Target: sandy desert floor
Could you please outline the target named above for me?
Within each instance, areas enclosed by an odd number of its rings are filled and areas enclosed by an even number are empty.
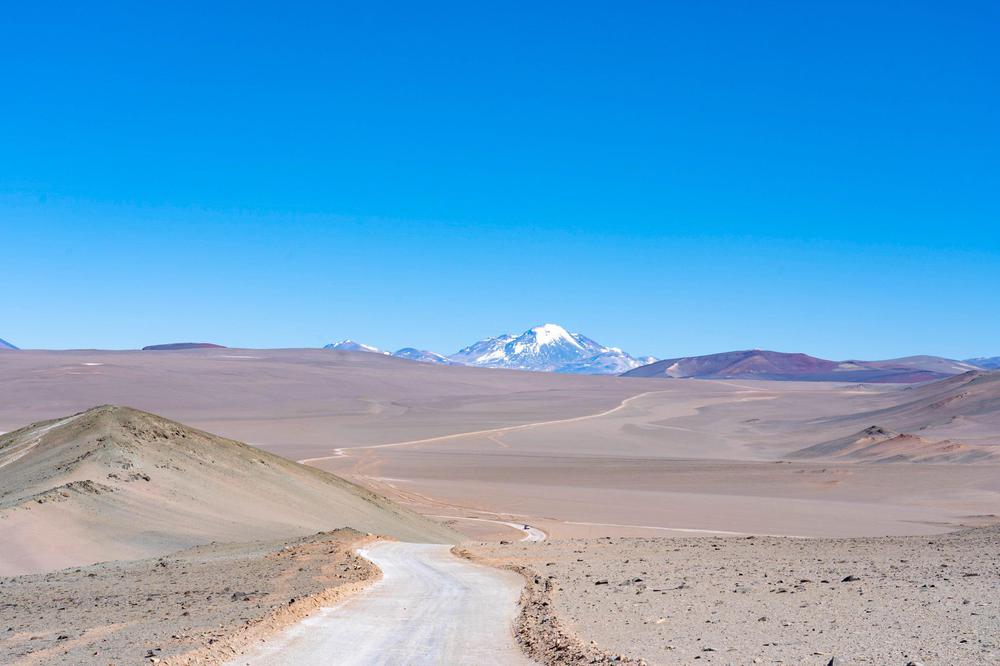
[[[315,350],[221,350],[172,352],[20,352],[0,357],[0,428],[11,429],[34,419],[59,417],[101,402],[126,403],[311,464],[369,487],[428,515],[458,517],[454,525],[472,536],[498,536],[509,529],[465,518],[536,523],[554,536],[697,534],[707,532],[816,536],[896,535],[941,532],[963,526],[967,515],[1000,514],[1000,465],[986,461],[974,464],[862,464],[846,461],[801,461],[788,458],[794,451],[877,425],[936,439],[952,438],[1000,452],[1000,411],[996,403],[973,403],[962,386],[929,387],[782,382],[631,379],[432,366],[373,355]]]
[[[1000,527],[991,527],[931,537],[896,537],[845,539],[800,539],[728,537],[694,538],[605,538],[467,546],[476,556],[496,562],[521,564],[550,585],[555,615],[569,632],[608,651],[653,664],[827,664],[833,656],[845,664],[1000,664]]]
[[[973,464],[861,464],[852,462],[787,460],[787,454],[814,443],[857,432],[871,415],[909,397],[909,392],[898,388],[852,389],[834,385],[779,384],[774,382],[687,382],[627,399],[619,409],[540,425],[380,446],[344,448],[312,464],[357,481],[425,513],[522,521],[540,526],[554,536],[632,535],[639,536],[710,533],[822,536],[899,535],[942,532],[964,526],[968,515],[1000,514],[1000,464],[986,461]],[[991,420],[977,428],[983,442],[1000,442],[986,435],[994,428]],[[947,429],[948,424],[934,425],[931,413],[922,432]]]
[[[994,523],[1000,513],[1000,375],[961,378],[926,386],[872,386],[817,383],[624,379],[432,366],[373,355],[312,350],[202,350],[186,352],[22,352],[0,355],[0,430],[67,415],[107,402],[148,410],[342,476],[480,541],[513,541],[528,534],[551,537],[545,543],[483,547],[479,556],[528,563],[542,580],[555,576],[558,615],[583,639],[626,655],[641,647],[651,663],[750,663],[826,663],[832,655],[856,663],[986,663],[997,660],[997,531],[945,533]],[[270,560],[267,547],[208,546],[177,555],[166,568],[102,537],[101,559],[130,560],[4,580],[4,651],[28,664],[142,647],[141,660],[218,641],[272,609],[294,584],[302,595],[326,578],[299,576]],[[81,468],[59,426],[39,438],[18,436],[0,460],[0,471],[25,486],[6,499],[3,528],[29,553],[41,547],[87,562],[97,559],[87,552],[72,552],[78,533],[104,534],[90,521],[72,519],[61,500],[39,503],[33,488],[74,481],[65,470]],[[190,474],[147,441],[131,464],[152,470],[141,481],[106,477],[103,484],[117,484],[101,502],[130,500],[124,515],[154,511],[157,483],[190,499],[234,478],[211,477],[215,462],[194,460]],[[976,462],[860,463],[847,456],[803,460],[800,450],[854,438],[872,428],[906,435],[892,445],[926,442],[938,451],[982,454]],[[267,496],[291,507],[309,501],[272,480]],[[316,515],[308,521],[329,530],[350,517]],[[168,613],[160,594],[184,604],[189,616]],[[255,469],[261,454],[247,455],[227,469]],[[253,483],[240,482],[240,496],[262,501]],[[223,512],[243,516],[235,494]],[[203,610],[193,608],[195,592],[205,591]],[[217,636],[207,629],[217,616],[224,625]],[[49,440],[59,456],[38,456]],[[283,518],[275,523],[299,530],[305,526]],[[37,530],[53,521],[66,529]],[[427,521],[411,515],[405,525]]]
[[[287,541],[199,546],[159,558],[112,562],[42,574],[0,578],[0,663],[30,665],[65,664],[148,664],[157,660],[165,664],[220,663],[233,655],[235,650],[257,642],[319,607],[337,601],[343,592],[358,590],[380,576],[376,568],[353,553],[354,546],[363,544],[364,536],[349,529]]]

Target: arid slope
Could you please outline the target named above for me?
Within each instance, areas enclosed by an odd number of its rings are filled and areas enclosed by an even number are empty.
[[[200,543],[282,538],[345,526],[413,541],[452,542],[456,534],[379,496],[328,473],[140,411],[118,406],[104,406],[62,419],[38,423],[0,437],[0,529],[5,547],[0,551],[0,574],[35,572],[97,561],[157,555]]]

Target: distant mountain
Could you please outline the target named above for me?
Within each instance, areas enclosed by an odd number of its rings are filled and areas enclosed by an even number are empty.
[[[19,348],[12,344],[0,338],[0,349],[16,350]]]
[[[357,342],[349,339],[346,339],[338,342],[327,344],[322,348],[343,351],[351,351],[373,353],[385,355],[390,355],[390,353],[376,347]]]
[[[880,361],[855,361],[875,368],[910,368],[916,370],[938,372],[944,375],[954,375],[981,369],[981,366],[962,361],[940,357],[925,355],[919,355]]]
[[[971,364],[980,368],[993,370],[994,369],[1000,369],[1000,356],[995,357],[983,357],[968,359],[964,362]]]
[[[546,324],[529,329],[520,335],[506,334],[480,341],[448,357],[451,361],[471,366],[582,374],[617,374],[642,365],[640,361],[617,348],[604,346],[585,336],[569,332],[557,324]]]
[[[626,372],[623,376],[634,377],[695,378],[708,379],[758,379],[804,381],[829,381],[885,383],[915,383],[940,379],[976,369],[967,363],[933,356],[918,356],[882,361],[833,361],[814,357],[800,353],[787,353],[763,350],[744,350],[701,356],[667,359]]]
[[[646,361],[632,357],[618,349],[610,348],[609,350],[579,360],[566,363],[557,368],[556,372],[571,374],[599,374],[618,375],[650,362],[656,362],[653,357],[645,357]]]
[[[209,343],[181,342],[179,343],[170,343],[146,346],[141,349],[144,351],[160,351],[177,350],[200,349],[226,349],[221,345]]]
[[[461,365],[460,363],[453,361],[446,357],[438,353],[426,350],[421,350],[410,347],[406,347],[395,352],[391,355],[398,358],[433,364],[446,365]]]

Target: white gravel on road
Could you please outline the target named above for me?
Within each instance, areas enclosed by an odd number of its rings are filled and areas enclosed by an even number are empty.
[[[378,542],[357,552],[380,567],[384,577],[360,594],[339,605],[322,610],[287,629],[252,652],[230,662],[230,666],[290,666],[327,665],[470,664],[524,665],[534,663],[524,656],[515,641],[512,629],[523,581],[517,574],[472,563],[452,555],[448,545]]]

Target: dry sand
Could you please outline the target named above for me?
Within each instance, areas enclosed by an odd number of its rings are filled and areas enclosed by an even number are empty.
[[[334,603],[342,594],[356,591],[378,577],[378,569],[352,552],[365,536],[350,529],[288,541],[200,546],[155,559],[112,562],[43,574],[0,578],[0,663],[28,666],[54,664],[148,664],[155,660],[176,665],[221,663],[240,649],[258,642],[324,604]]]
[[[561,650],[543,650],[547,663],[588,663],[596,655],[617,654],[635,662],[642,658],[651,664],[827,664],[834,655],[843,664],[905,665],[911,661],[931,665],[1000,663],[1000,528],[991,527],[932,537],[898,537],[846,539],[720,538],[612,538],[466,547],[475,557],[526,567],[525,572],[547,596],[552,612],[549,623],[561,626],[571,638]],[[528,642],[546,639],[538,624],[528,623]],[[570,658],[581,645],[580,659]]]

